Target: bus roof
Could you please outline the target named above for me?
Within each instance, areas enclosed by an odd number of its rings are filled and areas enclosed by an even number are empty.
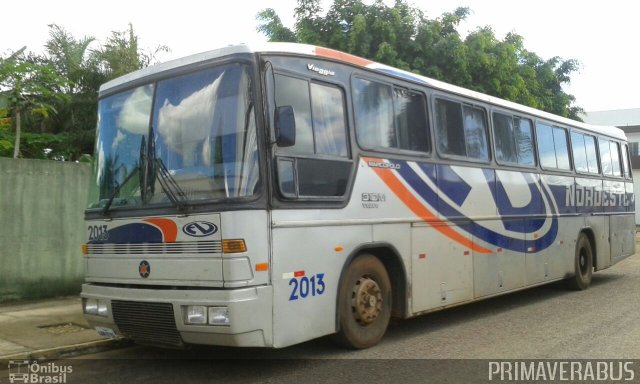
[[[100,87],[100,93],[122,86],[131,81],[143,78],[174,69],[235,54],[270,53],[302,55],[319,57],[345,63],[401,78],[410,81],[426,85],[434,89],[452,93],[494,105],[528,114],[543,119],[613,137],[622,140],[627,140],[623,130],[614,126],[604,126],[587,124],[485,94],[382,64],[350,54],[327,48],[305,44],[268,42],[254,45],[239,44],[225,47],[180,58],[141,69],[107,82]]]

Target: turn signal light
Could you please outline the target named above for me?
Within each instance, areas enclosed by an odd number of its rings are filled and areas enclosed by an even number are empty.
[[[225,240],[222,240],[222,253],[242,253],[247,251],[247,248],[244,239],[229,239]]]

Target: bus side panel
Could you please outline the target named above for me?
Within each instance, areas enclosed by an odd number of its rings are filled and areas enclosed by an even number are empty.
[[[284,347],[336,332],[336,308],[337,292],[342,268],[351,250],[360,244],[372,242],[372,229],[371,225],[346,226],[300,227],[273,228],[273,249],[272,280],[274,292],[273,304],[274,347]],[[335,247],[343,247],[344,251],[337,251]],[[307,211],[309,215],[313,216],[312,212]]]
[[[598,270],[609,267],[611,263],[609,241],[609,218],[603,215],[602,198],[603,200],[603,183],[602,179],[584,178],[576,177],[575,182],[575,188],[568,197],[568,204],[574,204],[577,208],[577,212],[581,214],[584,219],[584,226],[593,232],[595,244],[595,263]]]
[[[455,227],[442,223],[414,223],[411,229],[413,264],[411,273],[412,277],[412,312],[416,313],[473,299],[473,261],[470,249],[442,235],[441,231],[453,231]]]
[[[611,249],[611,258],[612,264],[614,264],[622,259],[635,253],[635,219],[634,215],[615,215],[610,217]]]
[[[509,237],[501,241],[502,247],[491,247],[492,253],[482,253],[474,251],[473,255],[474,263],[474,296],[478,298],[523,287],[525,286],[526,268],[525,252],[517,249],[516,239]],[[506,220],[500,220],[500,224],[511,226],[523,225],[524,219],[508,219]]]
[[[625,188],[626,198],[625,200],[627,209],[626,210],[626,211],[631,213],[635,213],[635,199],[634,186],[633,182],[629,181],[628,180],[625,184]]]
[[[610,180],[604,180],[604,186],[605,196],[603,200],[604,210],[611,213],[610,220],[610,236],[611,258],[612,264],[627,256],[632,255],[635,249],[634,216],[623,214],[627,209],[628,203],[626,203],[626,189],[624,181]]]
[[[251,211],[233,211],[221,213],[221,226],[220,231],[223,238],[228,239],[244,239],[247,247],[247,252],[241,253],[227,253],[223,257],[224,288],[234,288],[252,285],[262,285],[270,283],[268,271],[256,267],[261,264],[269,263],[269,238],[268,234],[269,222],[267,211],[253,210]]]
[[[593,231],[595,243],[596,261],[595,259],[596,266],[596,270],[599,270],[607,268],[611,265],[611,259],[609,241],[609,217],[601,215],[585,216],[585,226]]]
[[[540,175],[540,181],[544,188],[545,200],[551,220],[550,225],[555,226],[556,236],[550,242],[527,249],[527,256],[528,272],[527,281],[528,285],[565,277],[573,273],[574,269],[573,264],[576,238],[579,230],[584,224],[584,219],[578,216],[575,205],[567,204],[567,195],[574,186],[574,178],[556,175]],[[540,232],[532,232],[527,235],[528,240],[534,241],[540,236]]]

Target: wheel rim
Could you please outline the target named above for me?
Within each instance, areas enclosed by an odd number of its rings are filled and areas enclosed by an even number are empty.
[[[579,266],[581,274],[583,275],[587,274],[588,270],[588,259],[586,251],[583,247],[580,251],[579,260]]]
[[[359,278],[354,286],[352,294],[352,309],[355,320],[362,325],[368,325],[374,322],[378,317],[382,311],[382,307],[383,301],[382,292],[377,282],[369,277],[364,276]]]

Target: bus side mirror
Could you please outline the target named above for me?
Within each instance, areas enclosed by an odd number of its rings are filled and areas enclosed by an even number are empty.
[[[296,131],[294,111],[292,106],[281,106],[276,108],[275,121],[276,142],[279,147],[290,147],[295,145]]]

